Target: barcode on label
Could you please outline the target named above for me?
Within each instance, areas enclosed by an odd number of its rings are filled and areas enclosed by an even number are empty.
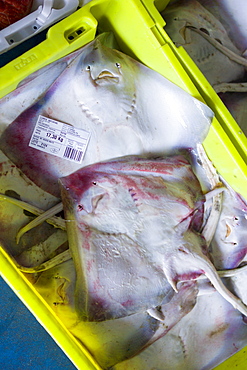
[[[83,151],[77,150],[73,148],[69,147],[65,147],[67,148],[65,149],[63,157],[67,159],[73,160],[79,162],[81,161],[83,153]]]
[[[29,144],[29,146],[36,149],[63,159],[80,163],[82,162],[91,134],[87,131],[83,129],[69,125],[63,122],[58,121],[42,115],[39,115],[38,119],[35,125]]]

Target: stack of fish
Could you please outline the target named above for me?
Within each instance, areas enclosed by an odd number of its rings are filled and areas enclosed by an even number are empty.
[[[246,111],[247,93],[246,66],[247,67],[246,51],[247,47],[246,10],[246,6],[245,1],[239,0],[235,2],[224,0],[178,0],[170,4],[161,14],[167,23],[165,29],[177,47],[182,45],[203,73],[219,95],[245,134],[247,135]]]
[[[214,114],[208,107],[154,71],[111,47],[113,43],[112,34],[102,34],[86,46],[33,74],[0,102],[1,128],[0,147],[1,151],[0,208],[2,224],[0,236],[1,245],[10,253],[18,268],[28,275],[30,280],[75,337],[82,341],[103,368],[126,369],[149,369],[153,367],[161,369],[210,369],[247,344],[247,297],[242,281],[246,275],[246,242],[247,206],[245,200],[225,183],[208,159],[201,144],[207,135]]]

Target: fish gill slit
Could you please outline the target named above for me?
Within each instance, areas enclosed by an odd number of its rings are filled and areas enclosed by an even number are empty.
[[[82,103],[80,105],[83,113],[85,114],[87,118],[88,118],[94,123],[99,124],[103,124],[103,122],[100,117],[94,114],[89,108],[89,107],[86,106],[86,104]]]
[[[136,95],[134,92],[130,107],[129,111],[127,113],[126,119],[128,119],[132,116],[136,109]]]

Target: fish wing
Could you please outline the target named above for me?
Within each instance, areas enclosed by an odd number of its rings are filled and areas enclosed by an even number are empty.
[[[162,321],[156,319],[146,312],[140,312],[132,315],[117,319],[100,322],[85,322],[80,319],[75,309],[75,297],[74,293],[76,278],[75,268],[72,260],[71,260],[42,273],[37,280],[34,285],[37,290],[55,312],[59,319],[63,321],[72,334],[84,344],[97,361],[103,368],[107,368],[132,357],[135,356],[156,341],[168,333],[183,317],[189,313],[196,303],[197,290],[196,283],[185,283],[179,294],[175,295],[169,302],[161,306],[159,309],[163,316]],[[97,337],[97,342],[91,339]]]
[[[0,133],[2,133],[6,127],[10,124],[24,111],[30,107],[45,94],[54,82],[61,74],[66,68],[74,57],[75,52],[70,55],[71,56],[67,56],[58,61],[52,63],[31,74],[19,83],[16,89],[0,99]]]
[[[246,240],[247,236],[247,205],[245,200],[241,195],[236,192],[222,179],[222,181],[225,185],[225,189],[223,196],[222,210],[215,234],[211,244],[211,255],[217,268],[222,269],[233,269],[246,262],[247,246]]]
[[[63,59],[55,64],[21,87],[22,102],[30,83],[36,90],[36,79],[46,79],[47,74],[49,82],[42,91],[42,97],[39,89],[34,95],[37,102],[30,106],[33,99],[29,100],[29,107],[16,118],[13,123],[7,126],[0,139],[0,148],[20,169],[40,187],[54,195],[59,196],[58,178],[68,175],[79,168],[96,162],[126,155],[139,155],[150,153],[169,153],[184,147],[193,147],[199,142],[204,140],[208,132],[213,115],[212,111],[204,104],[156,72],[146,67],[128,56],[101,43],[103,35],[79,50],[69,59],[70,63],[67,68]],[[67,159],[57,157],[49,152],[43,152],[28,145],[39,114],[84,130],[90,134],[90,140],[82,162],[74,163]],[[8,96],[3,102],[4,113],[7,111]],[[5,119],[8,123],[12,116]],[[109,45],[109,40],[104,42]],[[13,91],[11,98],[15,95]]]
[[[68,238],[75,263],[78,279],[76,290],[77,306],[84,320],[101,320],[128,315],[137,311],[161,305],[169,290],[164,282],[168,282],[178,292],[177,284],[182,281],[193,280],[204,274],[224,298],[230,302],[244,314],[246,314],[246,306],[228,290],[219,277],[207,253],[207,244],[203,236],[193,229],[194,214],[203,206],[204,198],[198,181],[185,157],[181,156],[173,156],[162,159],[151,160],[127,158],[110,162],[96,164],[80,170],[60,180],[66,220],[71,220],[68,224]],[[166,288],[162,294],[162,286]],[[148,279],[152,274],[152,280]]]

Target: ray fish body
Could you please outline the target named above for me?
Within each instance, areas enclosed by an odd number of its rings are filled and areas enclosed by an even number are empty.
[[[4,117],[2,126],[6,127],[0,139],[0,149],[35,183],[43,189],[54,195],[59,196],[58,178],[68,175],[79,168],[96,162],[126,155],[141,155],[147,153],[169,153],[179,148],[195,147],[196,143],[203,141],[208,132],[213,115],[212,111],[208,107],[174,84],[161,75],[126,55],[105,45],[99,37],[70,56],[64,58],[36,74],[20,87],[17,94],[12,93],[13,101],[18,107],[19,117],[6,113],[11,111],[11,100],[6,97],[0,102],[0,111]],[[38,150],[29,146],[30,139],[39,115],[47,117],[87,131],[90,135],[89,144],[81,163],[75,163]],[[43,90],[35,91],[35,80],[44,79],[45,83]],[[32,93],[30,97],[25,87],[32,86]],[[21,111],[23,104],[26,110]],[[13,122],[8,124],[13,116]],[[27,101],[31,101],[29,107]]]

